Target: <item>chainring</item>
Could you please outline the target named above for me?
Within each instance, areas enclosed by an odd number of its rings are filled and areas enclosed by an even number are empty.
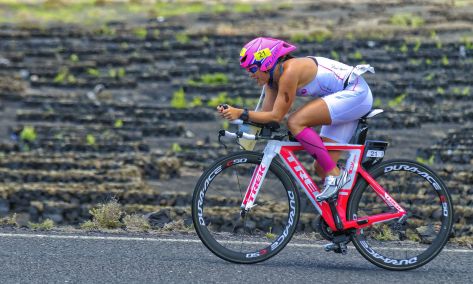
[[[322,219],[320,215],[318,215],[316,221],[316,226],[317,230],[323,238],[329,241],[333,241],[334,237],[335,237],[332,231],[328,225],[323,218]]]

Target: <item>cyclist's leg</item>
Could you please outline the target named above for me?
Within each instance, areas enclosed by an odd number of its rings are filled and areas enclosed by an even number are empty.
[[[330,125],[324,125],[321,130],[320,135],[324,141],[329,142],[344,143],[348,143],[356,128],[358,119],[369,111],[371,108],[373,100],[371,92],[365,80],[361,77],[357,77],[354,81],[343,90],[333,94],[323,97],[322,99],[326,104],[330,114],[331,121]],[[316,171],[321,178],[325,177],[324,172],[323,172],[317,162]],[[333,159],[336,163],[340,156],[341,152],[336,153],[331,153]]]
[[[322,126],[320,133],[321,138],[324,142],[335,143],[347,143],[352,137],[357,125],[358,121],[353,121],[340,124],[327,126]],[[320,178],[325,178],[326,174],[317,162],[315,160],[314,165],[315,171]],[[343,151],[329,151],[330,155],[335,162],[336,163],[339,159]]]
[[[322,179],[326,178],[326,174],[322,167],[316,162],[318,161],[314,161],[314,170],[317,175],[318,176]],[[329,155],[336,164],[339,159],[342,152],[340,151],[329,151]],[[323,136],[321,132],[321,138],[323,142],[333,143],[337,143],[338,142],[334,140]]]
[[[310,127],[314,126],[331,124],[330,112],[326,103],[321,99],[316,99],[310,102],[309,102],[292,114],[290,116],[288,120],[288,127],[295,137],[302,145],[318,162],[326,173],[330,175],[339,175],[339,170],[329,154],[318,134],[312,129]]]

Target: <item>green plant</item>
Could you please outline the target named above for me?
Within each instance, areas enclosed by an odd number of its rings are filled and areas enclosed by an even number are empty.
[[[58,83],[66,83],[64,82],[75,83],[76,81],[76,79],[74,75],[69,73],[69,71],[67,67],[62,67],[59,72],[55,77],[53,81],[53,82]]]
[[[68,73],[69,73],[68,69],[64,67],[63,66],[55,77],[53,81],[53,82],[57,83],[61,83],[66,81]]]
[[[198,107],[203,105],[202,100],[203,99],[199,96],[195,96],[197,97],[194,97],[190,105],[192,106],[190,107]]]
[[[67,76],[67,82],[70,83],[75,83],[77,81],[74,75],[70,74]]]
[[[406,235],[408,239],[414,242],[418,243],[422,240],[421,239],[419,236],[414,230],[409,229],[407,230],[406,231]]]
[[[223,73],[217,72],[219,73],[205,74],[201,75],[197,80],[188,80],[188,83],[193,86],[208,85],[220,85],[227,84],[228,82],[228,76],[224,73]]]
[[[219,56],[218,56],[216,60],[216,62],[218,65],[225,66],[228,64],[228,59],[223,58]]]
[[[226,103],[228,99],[227,94],[226,92],[219,92],[217,96],[210,99],[207,103],[208,106],[212,107],[216,107],[221,104]]]
[[[422,63],[422,59],[409,59],[409,64],[414,66],[418,66]]]
[[[281,3],[283,4],[279,4],[277,7],[278,10],[292,10],[294,9],[294,5],[290,3]]]
[[[143,215],[137,214],[131,214],[133,215],[128,215],[123,218],[123,222],[128,230],[145,232],[151,229],[151,227],[148,221]]]
[[[18,227],[19,225],[17,221],[17,217],[16,213],[14,213],[10,216],[8,216],[0,219],[0,225],[6,225],[11,226]]]
[[[332,33],[328,30],[316,30],[318,31],[313,31],[309,34],[305,33],[296,33],[291,36],[290,41],[295,43],[307,41],[308,42],[313,42],[322,43],[328,39],[332,38]]]
[[[52,230],[50,229],[54,228],[54,223],[51,219],[47,219],[40,223],[36,223],[28,222],[28,226],[30,229],[39,230]]]
[[[212,13],[217,13],[215,14],[222,13],[223,13],[227,11],[227,7],[223,4],[218,3],[213,5],[212,4],[211,9]]]
[[[115,119],[114,126],[115,128],[119,128],[123,127],[123,120],[119,119],[117,119],[116,121]]]
[[[125,72],[126,74],[125,68],[121,67],[117,69],[112,68],[108,70],[108,75],[113,78],[119,79],[125,77]]]
[[[118,228],[123,225],[120,219],[123,213],[121,207],[116,198],[112,198],[111,201],[105,204],[99,204],[97,208],[94,208],[88,211],[93,216],[92,223],[94,224],[88,223],[87,225],[83,224],[86,227],[91,227],[109,229]]]
[[[360,51],[356,51],[350,55],[352,56],[352,57],[357,60],[362,60],[363,57]]]
[[[117,73],[117,77],[120,78],[124,77],[126,73],[125,68],[121,67],[119,69],[118,67]]]
[[[432,81],[435,75],[434,73],[429,73],[428,75],[424,77],[424,80],[428,81]]]
[[[376,228],[376,232],[374,236],[373,237],[374,239],[382,241],[389,241],[396,240],[396,236],[393,233],[390,227],[386,224],[383,224]]]
[[[464,96],[469,96],[470,94],[470,87],[465,87],[462,92],[461,94]]]
[[[91,76],[98,77],[100,76],[100,71],[98,69],[92,68],[88,68],[86,71],[87,74]]]
[[[459,87],[453,87],[452,89],[452,93],[456,95],[460,95],[461,93],[461,91]]]
[[[472,39],[465,36],[461,38],[461,41],[463,45],[464,45],[467,50],[473,50],[473,41]]]
[[[215,85],[227,84],[228,82],[228,78],[226,74],[224,73],[215,73],[213,74],[205,74],[201,76],[201,80],[204,84]]]
[[[124,42],[120,43],[120,48],[124,50],[127,50],[129,48],[129,44],[127,42]]]
[[[71,54],[70,56],[70,60],[73,62],[78,62],[79,60],[79,59],[78,55],[74,54]]]
[[[373,103],[373,107],[378,108],[382,107],[382,100],[380,98],[376,98]]]
[[[178,109],[183,109],[188,107],[187,102],[185,97],[185,93],[182,87],[179,90],[173,93],[173,96],[171,100],[171,106]]]
[[[437,90],[437,93],[441,95],[445,94],[445,90],[441,87],[439,87],[441,86],[437,87],[436,92]]]
[[[334,50],[331,50],[331,56],[333,59],[338,61],[340,58],[339,54]]]
[[[185,44],[189,42],[190,40],[189,36],[187,34],[183,33],[177,33],[175,37],[178,42],[182,44]]]
[[[392,25],[404,27],[408,27],[417,28],[423,25],[425,21],[422,17],[415,15],[411,13],[396,13],[390,18],[390,22]]]
[[[408,48],[406,43],[404,42],[402,46],[401,46],[399,50],[403,53],[404,53],[404,54],[408,52]]]
[[[252,5],[244,3],[238,3],[234,5],[233,10],[234,12],[239,13],[250,13],[254,10],[253,9]]]
[[[267,239],[271,240],[276,238],[276,234],[272,233],[272,227],[270,227],[269,230],[270,231],[266,233],[265,236]]]
[[[230,125],[228,120],[222,120],[222,128],[226,130],[228,130]]]
[[[422,44],[420,39],[418,37],[415,42],[415,44],[413,48],[413,50],[414,52],[418,52],[419,48],[420,50],[421,44]]]
[[[393,46],[387,45],[384,46],[384,50],[386,50],[388,52],[396,52],[396,50]]]
[[[94,222],[90,220],[88,220],[86,221],[80,225],[80,228],[86,230],[97,230],[99,229],[98,225]]]
[[[173,143],[171,146],[171,151],[174,153],[178,153],[182,152],[182,149],[178,143]]]
[[[96,144],[96,140],[94,136],[95,135],[89,134],[87,134],[86,137],[86,141],[87,145],[94,146]]]
[[[407,95],[407,93],[404,93],[400,95],[389,101],[388,104],[389,107],[393,108],[403,103],[404,100]]]
[[[187,226],[182,219],[178,219],[180,220],[173,221],[169,223],[167,223],[163,226],[162,231],[175,232],[188,232],[193,231],[193,225]]]
[[[133,29],[133,33],[137,38],[141,39],[145,39],[148,33],[146,28],[142,27],[137,28]]]
[[[36,132],[33,126],[24,126],[20,134],[20,139],[23,141],[29,142],[33,142],[36,140],[37,136]]]
[[[442,64],[442,65],[446,66],[449,65],[449,61],[447,56],[445,55],[443,55],[441,60]]]
[[[421,157],[416,157],[416,161],[423,164],[430,165],[430,166],[434,164],[435,157],[436,156],[432,155],[427,159],[425,159]]]
[[[456,237],[451,239],[452,242],[458,244],[462,246],[464,246],[470,249],[473,249],[473,236],[459,236],[461,237]]]
[[[244,101],[242,97],[238,96],[238,97],[229,100],[228,103],[234,106],[242,107],[244,105]]]
[[[431,65],[432,64],[432,60],[428,58],[426,60],[425,58],[425,62],[427,65]]]

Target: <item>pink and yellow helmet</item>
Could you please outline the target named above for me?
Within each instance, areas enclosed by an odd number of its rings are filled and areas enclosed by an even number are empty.
[[[258,37],[247,43],[242,49],[240,53],[240,66],[243,68],[248,68],[255,64],[258,65],[261,71],[266,71],[271,69],[277,62],[279,58],[287,54],[296,49],[296,47],[284,41],[276,39],[264,37]]]

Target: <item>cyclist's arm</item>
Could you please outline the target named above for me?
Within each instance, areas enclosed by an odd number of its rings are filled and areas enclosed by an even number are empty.
[[[277,92],[269,87],[267,84],[265,87],[265,94],[262,106],[260,110],[258,111],[271,111],[273,108],[277,94]]]
[[[285,116],[288,112],[295,98],[296,91],[299,77],[297,71],[290,67],[286,69],[279,81],[279,88],[277,94],[274,99],[273,107],[269,110],[264,109],[264,110],[259,112],[249,111],[249,120],[254,122],[261,123],[268,123],[274,121],[281,122]]]

